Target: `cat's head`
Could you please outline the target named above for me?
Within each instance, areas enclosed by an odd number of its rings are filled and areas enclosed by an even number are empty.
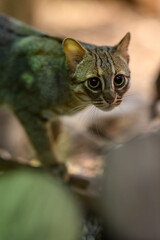
[[[66,57],[66,61],[72,76],[71,88],[77,98],[85,105],[92,104],[102,110],[106,111],[110,110],[119,105],[122,101],[124,95],[129,88],[130,82],[130,71],[128,65],[129,62],[128,47],[130,40],[130,33],[127,33],[121,41],[116,45],[112,47],[108,46],[98,46],[87,44],[81,43],[73,39],[69,38],[64,39],[63,43],[63,47]]]

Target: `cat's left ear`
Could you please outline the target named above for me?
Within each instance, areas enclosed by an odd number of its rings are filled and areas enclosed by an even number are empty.
[[[84,48],[82,46],[79,42],[71,38],[68,38],[64,39],[62,44],[64,52],[66,56],[66,61],[69,68],[73,71],[76,69],[77,64],[81,62],[86,52],[87,54],[87,50]]]
[[[130,42],[130,38],[131,36],[129,32],[128,32],[116,46],[116,50],[127,62],[128,64],[129,60],[128,47]]]

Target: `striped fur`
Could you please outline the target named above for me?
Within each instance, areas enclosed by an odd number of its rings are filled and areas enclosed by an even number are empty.
[[[71,86],[72,90],[76,96],[82,103],[87,105],[92,104],[102,110],[107,111],[112,109],[117,106],[122,102],[124,94],[126,93],[129,88],[130,84],[130,72],[128,64],[129,59],[128,54],[128,47],[130,38],[130,34],[128,32],[125,37],[120,41],[120,43],[113,47],[103,46],[99,47],[97,46],[78,42],[72,39],[66,39],[63,41],[69,41],[68,44],[73,45],[72,40],[74,43],[73,50],[70,45],[70,49],[65,50],[65,44],[63,44],[67,59],[69,63],[68,65],[72,73],[73,79]],[[88,79],[97,77],[100,81],[102,87],[96,91],[88,87]],[[117,88],[114,83],[114,78],[118,75],[122,75],[125,79],[125,83],[123,87]],[[74,57],[82,60],[75,64],[75,59],[73,62]],[[75,46],[77,42],[78,46],[76,48]]]
[[[112,47],[103,46],[99,47],[89,44],[82,43],[70,38],[62,39],[41,33],[23,23],[0,14],[0,103],[9,107],[19,120],[26,132],[39,160],[49,169],[55,168],[58,164],[56,157],[52,149],[52,145],[48,134],[47,127],[51,120],[56,118],[61,115],[69,115],[79,111],[90,104],[94,105],[100,109],[107,111],[112,109],[117,106],[122,102],[123,96],[129,87],[130,79],[130,73],[128,65],[129,58],[128,53],[128,47],[130,34],[128,34],[116,45]]]

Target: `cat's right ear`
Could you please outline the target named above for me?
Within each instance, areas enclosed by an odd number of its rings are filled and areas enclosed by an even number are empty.
[[[81,44],[77,41],[71,38],[65,38],[63,41],[62,45],[63,47],[64,52],[66,56],[66,60],[67,64],[70,69],[70,70],[74,71],[76,68],[77,64],[81,62],[83,58],[83,57],[87,51],[87,50],[83,48]]]
[[[116,50],[127,62],[128,63],[129,63],[129,59],[128,48],[130,41],[131,35],[129,31],[116,46]]]

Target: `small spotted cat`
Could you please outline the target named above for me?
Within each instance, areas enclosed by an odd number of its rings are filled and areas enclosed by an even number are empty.
[[[99,46],[83,43],[71,38],[67,38],[63,39],[49,36],[40,32],[21,22],[0,14],[0,103],[8,106],[19,120],[24,128],[37,154],[37,157],[46,168],[56,168],[58,164],[52,148],[51,140],[47,130],[48,123],[60,116],[73,114],[91,104],[104,111],[110,111],[121,103],[124,95],[129,88],[130,82],[130,77],[128,47],[130,40],[130,33],[127,33],[121,41],[116,45],[112,46]]]

